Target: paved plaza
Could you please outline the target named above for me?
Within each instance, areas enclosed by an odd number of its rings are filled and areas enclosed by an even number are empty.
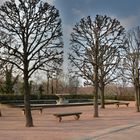
[[[107,105],[105,109],[99,109],[99,118],[93,118],[93,106],[85,106],[69,107],[51,108],[47,108],[43,109],[42,115],[36,110],[32,111],[33,118],[34,122],[34,127],[28,128],[25,127],[25,118],[20,109],[3,107],[2,110],[2,117],[0,117],[0,140],[125,140],[123,139],[131,140],[139,140],[140,134],[140,113],[137,113],[134,106],[134,102],[130,102],[129,108],[122,104],[118,109],[115,105]],[[79,120],[74,120],[73,116],[64,117],[61,123],[57,121],[53,114],[60,112],[83,112]]]

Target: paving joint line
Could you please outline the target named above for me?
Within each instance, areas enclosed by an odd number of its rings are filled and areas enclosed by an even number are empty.
[[[98,134],[99,131],[99,134],[94,135],[96,136],[86,136],[81,138],[75,139],[73,140],[99,140],[97,139],[107,135],[113,134],[113,133],[125,130],[135,127],[140,126],[140,122],[138,123],[136,123],[125,125],[114,127],[101,130],[97,131]]]

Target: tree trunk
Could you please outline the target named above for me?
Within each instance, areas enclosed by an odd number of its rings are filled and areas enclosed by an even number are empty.
[[[94,100],[94,117],[99,117],[98,112],[98,89],[99,85],[98,80],[98,67],[96,64],[95,69],[95,76],[94,74],[95,87]]]
[[[53,77],[52,80],[52,86],[51,84],[52,92],[52,96],[54,93],[54,89],[53,85],[54,87],[53,82]]]
[[[135,86],[135,95],[136,107],[136,111],[139,112],[140,112],[139,103],[139,88],[138,90],[137,86]]]
[[[105,101],[104,94],[104,90],[101,90],[101,108],[105,109]]]
[[[101,85],[101,108],[105,109],[105,103],[104,90],[105,87],[103,83]]]
[[[30,100],[30,87],[29,83],[28,79],[29,81],[28,74],[28,65],[25,65],[24,76],[24,101],[25,111],[26,123],[26,127],[32,127],[33,126],[33,122],[31,113]]]
[[[49,74],[47,72],[47,94],[49,94],[49,87],[50,89],[49,80]]]
[[[95,83],[95,88],[94,103],[94,117],[99,117],[98,112],[98,94],[99,83],[98,79],[99,80],[98,78],[99,74],[98,76],[98,71],[99,65],[98,67],[99,59],[98,61],[99,47],[99,38],[98,37],[99,35],[97,31],[96,36],[96,43],[95,47],[96,45],[95,52],[95,62],[94,71],[94,75],[93,79]]]
[[[140,98],[139,94],[139,90],[138,88],[138,92],[137,95],[138,93],[137,97],[138,107],[139,107],[140,107]],[[140,108],[139,108],[139,112],[140,112]]]
[[[95,88],[94,99],[94,117],[99,117],[98,112],[98,88],[95,84]]]

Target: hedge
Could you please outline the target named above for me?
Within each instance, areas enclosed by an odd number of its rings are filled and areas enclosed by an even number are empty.
[[[11,101],[14,100],[12,101],[17,100],[24,100],[24,95],[20,95],[8,94],[1,94],[0,97],[0,102],[7,101]],[[35,95],[31,95],[31,100],[58,100],[58,97],[55,95],[43,95],[45,94],[41,95],[37,95],[33,94]],[[85,95],[81,94],[72,94],[68,95],[64,95],[64,98],[69,99],[93,99],[93,95],[91,95],[83,94]]]

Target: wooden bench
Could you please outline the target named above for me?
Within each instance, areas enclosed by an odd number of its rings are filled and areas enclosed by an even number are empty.
[[[69,113],[57,113],[53,114],[58,120],[60,123],[62,119],[62,117],[69,116],[74,116],[75,120],[78,120],[79,119],[81,114],[83,113],[81,112],[73,112]]]
[[[39,110],[39,114],[42,114],[43,110],[43,108],[41,107],[32,107],[31,110]],[[25,108],[22,108],[22,112],[25,116]]]
[[[128,108],[129,104],[128,102],[117,102],[119,103],[115,103],[118,108],[120,105],[126,105]]]

